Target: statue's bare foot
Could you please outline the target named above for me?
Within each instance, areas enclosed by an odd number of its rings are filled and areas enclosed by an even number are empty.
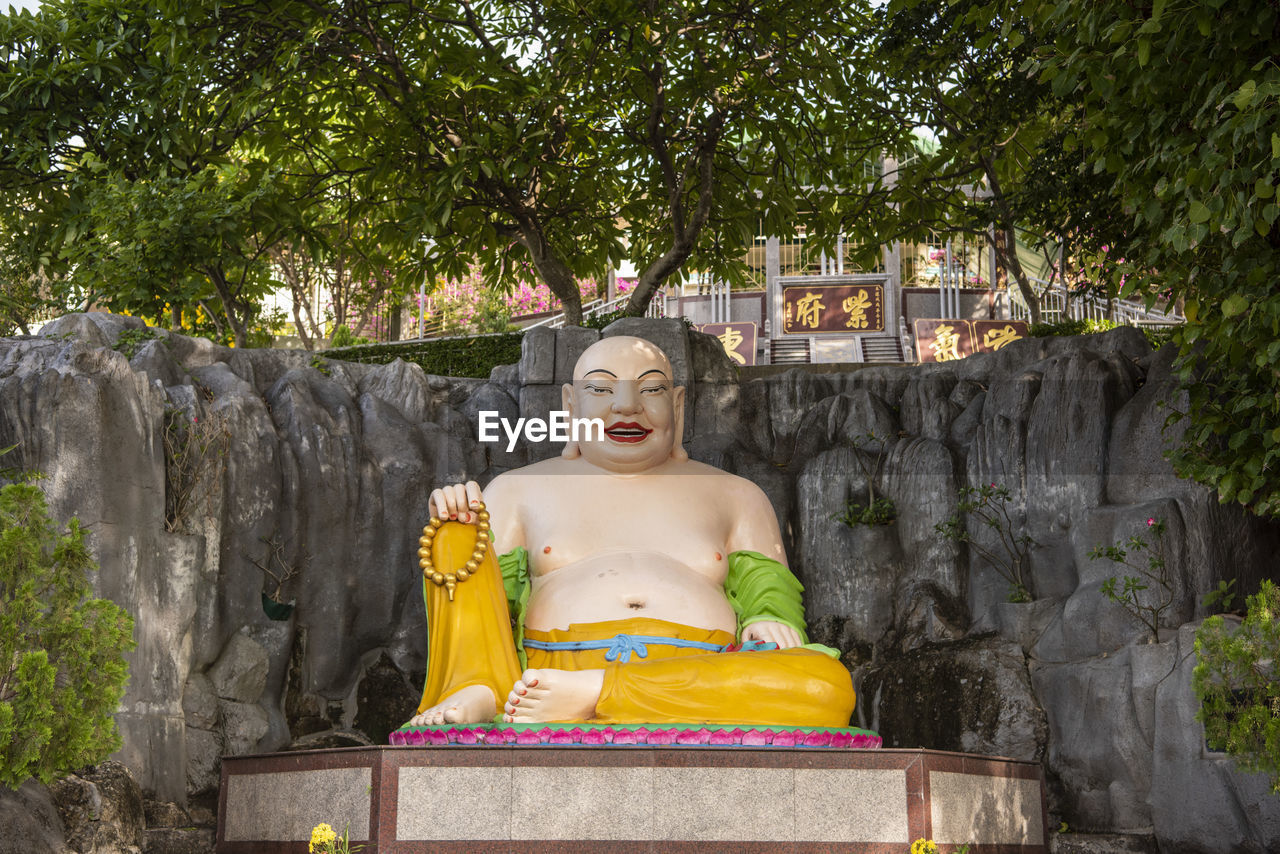
[[[549,669],[530,669],[525,671],[513,687],[504,706],[504,722],[527,723],[586,720],[594,717],[603,684],[604,670],[600,669],[576,671]]]
[[[496,699],[492,690],[484,685],[473,685],[459,690],[435,705],[414,716],[407,725],[416,726],[477,723],[492,721],[496,711]]]

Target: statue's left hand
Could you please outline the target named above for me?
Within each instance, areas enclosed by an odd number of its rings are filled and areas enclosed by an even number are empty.
[[[779,622],[771,621],[759,621],[748,625],[742,632],[741,641],[759,641],[776,643],[779,649],[786,649],[801,646],[802,642],[800,635],[794,628]]]

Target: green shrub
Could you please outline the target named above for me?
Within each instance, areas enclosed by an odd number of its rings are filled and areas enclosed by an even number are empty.
[[[464,337],[407,341],[322,351],[318,355],[332,359],[370,364],[387,364],[398,358],[410,363],[418,364],[428,374],[457,377],[487,378],[493,367],[517,363],[520,359],[522,332]]]
[[[125,355],[130,361],[147,341],[162,338],[162,334],[159,330],[149,327],[123,329],[119,334],[114,349]]]
[[[1031,325],[1027,334],[1031,337],[1068,336],[1103,332],[1118,327],[1115,322],[1107,320],[1085,319],[1081,320],[1067,320],[1050,323],[1042,323]]]
[[[890,524],[896,520],[896,506],[890,498],[878,498],[868,505],[852,500],[847,501],[844,513],[833,516],[836,521],[841,522],[850,527],[861,525],[873,526]]]
[[[1084,319],[1035,324],[1029,327],[1028,336],[1033,337],[1067,336],[1098,333],[1117,328],[1120,324],[1104,319]],[[1173,341],[1173,331],[1178,327],[1163,327],[1137,326],[1154,351]]]
[[[1146,627],[1152,643],[1159,643],[1159,629],[1162,616],[1174,603],[1174,580],[1170,577],[1164,546],[1165,522],[1152,516],[1146,523],[1153,541],[1149,542],[1144,535],[1134,535],[1125,542],[1118,542],[1110,546],[1096,546],[1088,555],[1091,560],[1107,559],[1130,570],[1132,574],[1108,577],[1099,589],[1111,601],[1117,603]]]
[[[74,518],[62,534],[50,519],[43,494],[36,486],[26,482],[0,486],[0,784],[16,789],[30,776],[46,782],[73,770],[103,760],[121,744],[113,717],[123,693],[128,669],[122,654],[133,647],[131,618],[122,608],[107,600],[92,598],[87,573],[97,568],[86,547],[81,527]]]
[[[958,513],[945,522],[935,525],[935,530],[952,540],[966,543],[972,551],[987,561],[1009,585],[1007,601],[1013,603],[1028,603],[1034,599],[1028,576],[1030,547],[1037,544],[1029,535],[1018,534],[1009,506],[1012,496],[1007,488],[992,483],[978,488],[964,486],[959,490]],[[966,515],[977,526],[987,528],[994,532],[998,543],[989,547],[970,533],[965,519]]]
[[[355,336],[350,329],[344,324],[340,324],[335,329],[331,338],[331,347],[336,348],[354,346],[372,343],[371,339],[361,336]]]
[[[1257,595],[1248,597],[1247,615],[1235,631],[1231,631],[1222,616],[1213,616],[1206,619],[1196,633],[1195,649],[1198,661],[1193,672],[1193,688],[1202,703],[1198,718],[1204,723],[1206,740],[1211,748],[1231,754],[1243,770],[1268,774],[1274,792],[1280,793],[1280,675],[1276,668],[1280,658],[1280,590],[1270,580],[1264,580]]]

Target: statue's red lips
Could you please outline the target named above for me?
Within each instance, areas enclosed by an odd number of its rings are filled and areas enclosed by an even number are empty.
[[[626,443],[636,443],[641,442],[653,431],[634,422],[617,422],[606,427],[605,433],[614,441]]]

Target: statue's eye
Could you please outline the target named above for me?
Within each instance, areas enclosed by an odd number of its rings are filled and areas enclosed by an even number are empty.
[[[608,387],[597,386],[588,384],[585,387],[587,391],[595,393],[611,393],[612,389]]]
[[[667,391],[666,386],[660,386],[646,387],[641,389],[641,393],[648,394],[661,393]]]

